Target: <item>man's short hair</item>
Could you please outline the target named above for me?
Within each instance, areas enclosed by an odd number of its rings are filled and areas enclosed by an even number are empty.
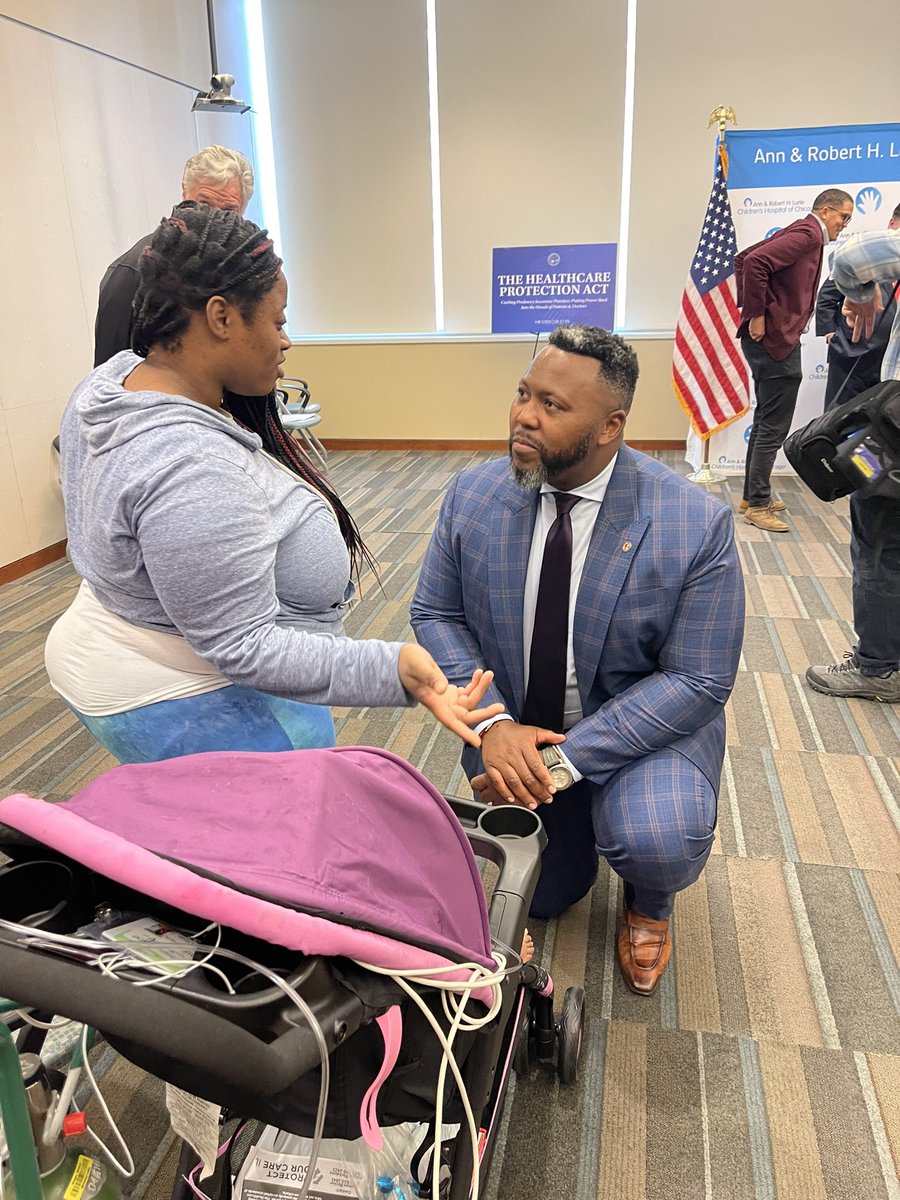
[[[900,204],[898,204],[893,211],[892,215],[891,220],[900,220]]]
[[[837,210],[848,201],[853,205],[853,198],[850,194],[843,190],[835,188],[831,188],[823,191],[815,198],[811,208],[811,212],[816,212],[824,208],[832,208]]]
[[[621,337],[603,329],[584,325],[574,324],[559,327],[550,335],[549,344],[566,352],[593,358],[599,363],[598,377],[616,394],[622,408],[627,414],[630,410],[639,373],[638,359],[634,351]]]
[[[249,203],[254,191],[254,177],[251,165],[245,156],[237,151],[217,145],[212,145],[204,148],[187,160],[184,168],[182,185],[185,191],[189,190],[195,183],[206,182],[221,186],[237,178],[240,182],[244,207]]]

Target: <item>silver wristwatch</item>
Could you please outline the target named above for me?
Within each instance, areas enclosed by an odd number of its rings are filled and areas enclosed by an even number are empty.
[[[545,766],[549,771],[552,783],[559,790],[565,790],[573,785],[574,779],[570,768],[565,764],[562,755],[557,746],[550,745],[539,749],[539,754]]]

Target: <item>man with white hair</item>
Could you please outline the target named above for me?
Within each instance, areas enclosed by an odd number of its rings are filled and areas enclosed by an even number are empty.
[[[192,201],[243,215],[254,191],[253,169],[246,157],[237,151],[216,145],[204,148],[187,160],[184,168],[182,186],[182,201]],[[139,281],[139,264],[144,248],[152,238],[152,232],[143,237],[108,267],[100,285],[97,317],[95,323],[95,368],[122,350],[131,348],[132,305]]]

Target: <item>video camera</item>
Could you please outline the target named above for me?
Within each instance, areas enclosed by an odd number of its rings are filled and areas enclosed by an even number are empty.
[[[831,409],[788,437],[783,448],[789,462],[806,485],[822,500],[832,501],[857,490],[868,496],[879,495],[900,501],[900,381],[890,379]]]

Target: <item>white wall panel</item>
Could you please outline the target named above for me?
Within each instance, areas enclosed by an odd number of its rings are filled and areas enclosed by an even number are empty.
[[[578,0],[550,6],[542,0],[437,0],[437,28],[446,329],[457,333],[490,331],[491,255],[493,247],[618,241],[625,56],[625,4]]]
[[[0,228],[0,251],[9,283],[0,290],[0,322],[4,345],[15,351],[0,355],[0,406],[6,409],[25,407],[36,399],[66,394],[91,362],[82,288],[69,211],[67,184],[52,95],[52,62],[45,43],[27,31],[8,25],[0,27],[0,73],[6,93],[7,117],[0,125],[0,157],[7,165],[4,183],[6,216]]]
[[[290,287],[289,327],[292,334],[418,331],[434,329],[425,0],[268,0],[264,7],[265,37],[285,267]]]
[[[84,52],[63,43],[50,45],[53,108],[62,160],[69,219],[80,279],[89,340],[85,371],[92,365],[94,320],[99,284],[109,262],[157,225],[180,199],[183,163],[198,147],[188,92],[111,61],[97,60],[91,73],[83,72]],[[71,89],[65,80],[79,76],[79,86]]]
[[[210,57],[205,0],[53,0],[0,0],[0,12],[29,24],[203,89],[208,87]]]
[[[179,200],[183,161],[198,148],[198,123],[191,112],[190,90],[0,17],[0,73],[6,106],[0,128],[0,161],[4,161],[4,220],[0,229],[0,250],[6,276],[0,294],[0,324],[5,352],[0,356],[0,504],[5,515],[0,534],[0,566],[23,557],[63,537],[62,512],[50,469],[49,448],[70,391],[91,367],[97,287],[108,262],[129,246]],[[198,83],[205,84],[209,74],[204,5],[195,0],[143,5],[136,3],[59,3],[37,0],[21,5],[0,0],[0,10],[82,41],[176,77],[202,67]]]

